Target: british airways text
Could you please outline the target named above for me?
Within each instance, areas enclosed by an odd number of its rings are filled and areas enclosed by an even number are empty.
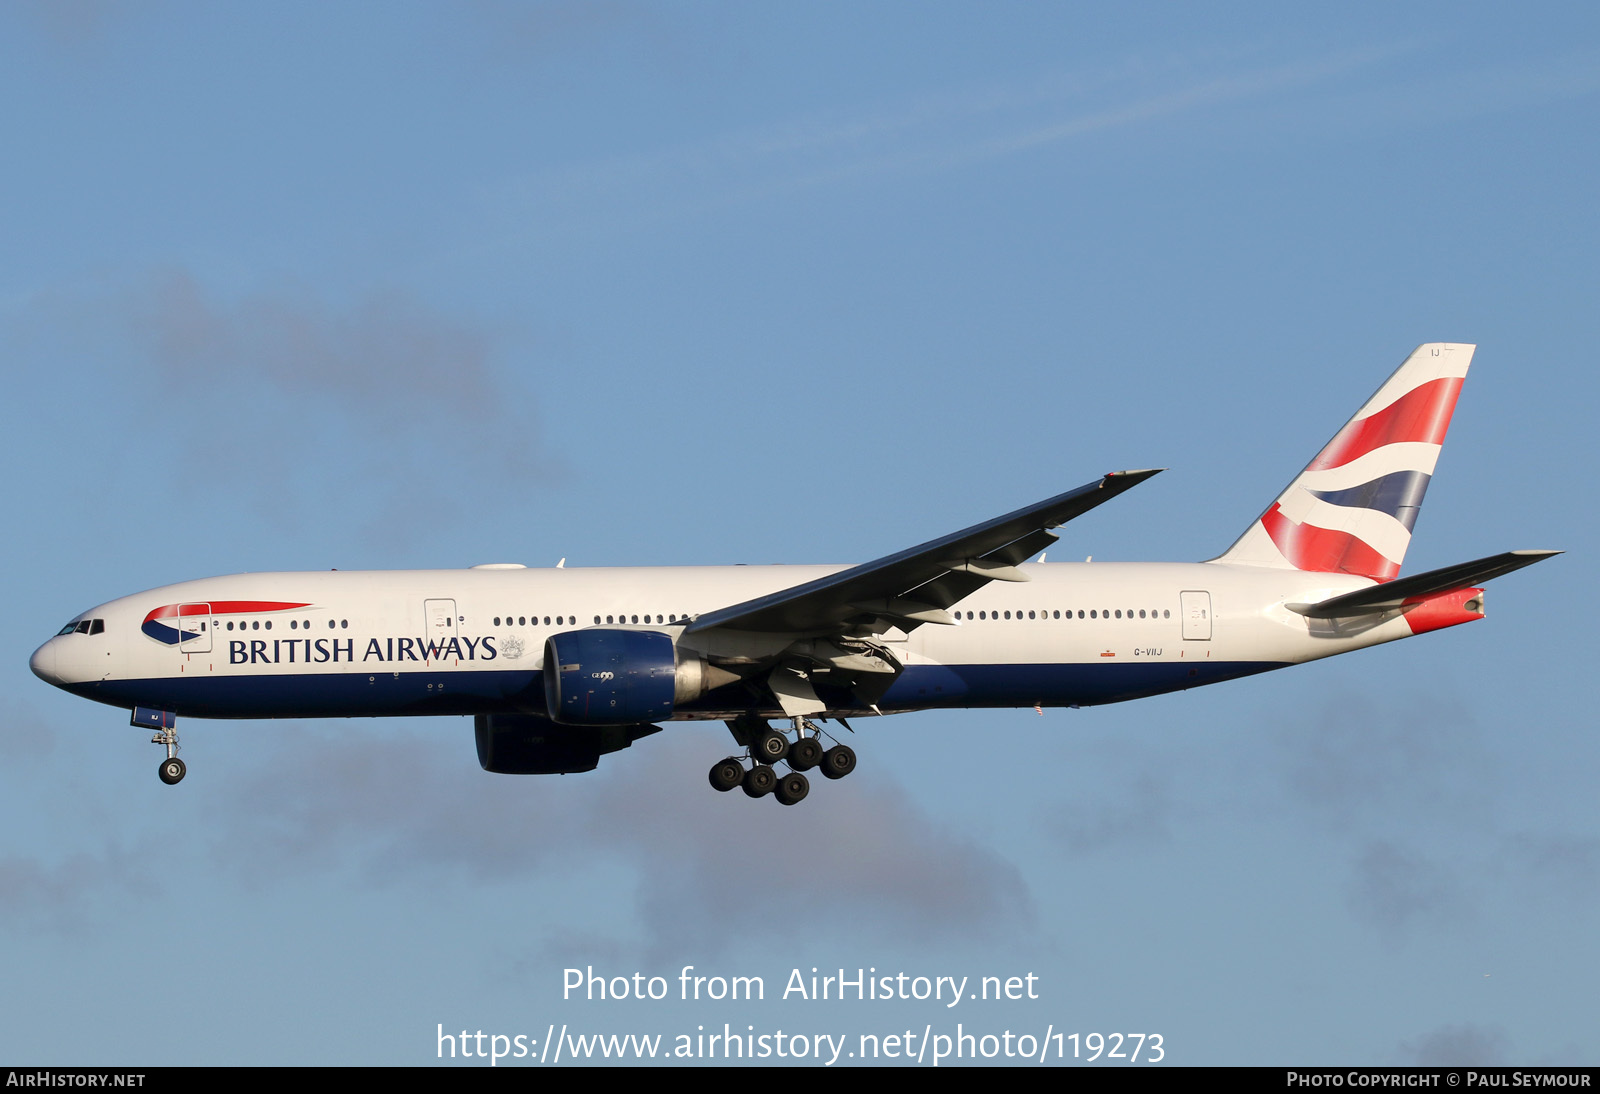
[[[331,663],[355,662],[355,639],[255,639],[229,641],[229,664]],[[422,662],[450,660],[489,661],[498,657],[493,635],[480,638],[416,639],[408,637],[370,638],[360,660],[385,662],[408,661]]]

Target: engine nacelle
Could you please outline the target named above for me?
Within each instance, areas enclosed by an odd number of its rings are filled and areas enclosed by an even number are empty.
[[[568,725],[609,725],[647,722],[670,717],[674,704],[676,661],[671,636],[661,632],[595,628],[552,635],[546,642],[544,669],[545,698],[550,718]]]
[[[594,770],[601,755],[630,747],[635,740],[660,731],[657,725],[596,726],[580,727],[560,726],[540,716],[507,714],[475,716],[474,726],[478,758],[484,770],[496,773],[517,774],[564,774]]]
[[[546,641],[543,676],[547,711],[552,720],[567,725],[617,725],[649,722],[670,717],[676,705],[693,700],[711,689],[738,680],[735,674],[708,663],[696,653],[676,648],[671,636],[660,631],[592,628],[555,634]]]

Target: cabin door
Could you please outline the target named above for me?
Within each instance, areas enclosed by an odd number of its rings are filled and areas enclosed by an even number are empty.
[[[1182,591],[1180,595],[1182,615],[1182,635],[1185,640],[1210,640],[1212,636],[1212,612],[1209,591]]]
[[[180,636],[179,651],[185,654],[209,653],[212,649],[212,635],[213,625],[209,603],[180,605],[177,623]]]
[[[426,641],[431,646],[436,640],[440,645],[457,636],[457,615],[454,599],[427,599],[425,603],[425,613]]]

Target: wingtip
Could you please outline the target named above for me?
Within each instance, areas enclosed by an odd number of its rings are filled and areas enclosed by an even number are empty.
[[[1149,469],[1135,469],[1115,471],[1106,474],[1106,479],[1134,478],[1141,479],[1150,477],[1163,471],[1168,468],[1153,468]]]

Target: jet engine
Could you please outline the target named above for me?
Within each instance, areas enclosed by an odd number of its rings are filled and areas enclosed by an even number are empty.
[[[480,714],[475,717],[474,726],[478,758],[484,770],[496,773],[517,774],[562,774],[589,771],[597,767],[601,755],[630,747],[635,740],[660,731],[661,727],[651,724],[580,727],[560,726],[541,716],[511,714]]]
[[[669,718],[677,705],[694,700],[714,688],[736,681],[738,675],[708,663],[697,653],[677,647],[670,635],[658,631],[593,628],[552,635],[546,642],[544,665],[544,691],[549,718],[564,725],[595,726],[634,724]]]

